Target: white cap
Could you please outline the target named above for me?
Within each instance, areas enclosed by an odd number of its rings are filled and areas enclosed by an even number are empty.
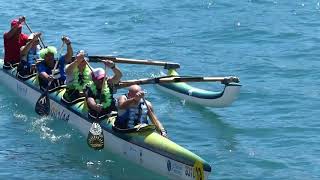
[[[34,33],[31,33],[28,38],[28,40],[32,40],[34,37]]]

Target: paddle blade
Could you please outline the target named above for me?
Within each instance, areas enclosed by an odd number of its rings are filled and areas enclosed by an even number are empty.
[[[48,116],[50,112],[50,102],[49,98],[46,93],[45,93],[41,95],[38,100],[35,107],[35,112],[41,116]]]
[[[94,122],[93,122],[91,127],[89,133],[88,132],[87,142],[89,146],[90,147],[96,150],[100,150],[104,148],[104,138],[103,131],[101,127],[98,123]]]

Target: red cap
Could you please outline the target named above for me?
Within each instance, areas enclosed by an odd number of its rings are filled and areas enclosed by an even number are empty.
[[[15,19],[11,21],[11,27],[15,27],[22,28],[22,25],[20,24],[18,19]]]

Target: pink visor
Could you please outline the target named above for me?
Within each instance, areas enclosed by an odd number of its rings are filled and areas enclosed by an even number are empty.
[[[105,70],[101,68],[96,68],[96,70],[95,68],[91,74],[92,78],[96,80],[99,80],[104,78],[106,73],[105,74]]]

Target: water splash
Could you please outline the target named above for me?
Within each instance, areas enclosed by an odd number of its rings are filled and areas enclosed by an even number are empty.
[[[70,139],[71,137],[72,136],[68,133],[60,135],[57,135],[56,132],[47,125],[50,121],[53,121],[53,119],[48,117],[43,117],[39,118],[34,118],[34,120],[31,124],[31,130],[30,128],[29,132],[39,132],[41,140],[42,139],[46,139],[53,143],[56,143],[63,139]]]

